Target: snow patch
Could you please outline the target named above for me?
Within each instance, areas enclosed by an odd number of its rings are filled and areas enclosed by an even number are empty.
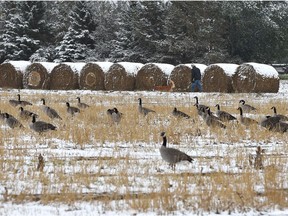
[[[24,72],[25,72],[28,66],[32,64],[31,63],[30,61],[10,61],[6,63],[9,63],[14,66],[14,67],[17,71]]]
[[[126,62],[118,62],[117,64],[121,65],[125,70],[128,74],[136,75],[139,70],[143,67],[143,64],[142,63]]]
[[[279,75],[275,68],[269,65],[252,62],[248,62],[250,63],[244,63],[250,65],[251,65],[257,73],[265,77],[270,78],[279,78]]]
[[[80,74],[80,73],[82,69],[86,64],[87,63],[79,62],[81,63],[67,62],[63,62],[63,64],[65,64],[71,67],[72,70],[77,73]]]
[[[156,66],[167,75],[170,76],[171,73],[175,67],[174,65],[162,63],[147,63],[150,64],[154,65]]]
[[[38,63],[42,65],[44,65],[42,66],[46,68],[44,69],[46,69],[48,73],[52,73],[51,72],[54,68],[55,67],[59,64],[58,63],[48,62],[36,62],[34,63]]]
[[[211,65],[216,65],[223,69],[226,74],[231,77],[235,74],[237,67],[239,67],[239,65],[238,64],[222,63],[215,63],[217,64],[213,64]]]
[[[90,63],[96,64],[101,68],[104,73],[107,73],[109,69],[113,63],[111,62],[92,62]]]

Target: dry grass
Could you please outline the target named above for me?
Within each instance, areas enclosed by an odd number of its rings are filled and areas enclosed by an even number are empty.
[[[210,129],[198,116],[194,106],[195,100],[188,94],[180,94],[176,97],[168,93],[155,94],[145,98],[142,105],[155,110],[157,114],[150,114],[145,118],[137,114],[137,98],[142,95],[116,94],[99,94],[89,93],[81,95],[81,101],[92,105],[86,110],[82,110],[80,114],[72,117],[66,113],[65,101],[69,101],[71,105],[76,106],[76,95],[53,92],[41,92],[30,95],[28,91],[21,94],[23,100],[30,100],[35,105],[25,108],[40,114],[40,119],[57,125],[59,130],[40,135],[29,130],[29,122],[23,122],[25,130],[13,130],[2,124],[0,132],[0,164],[2,171],[0,178],[0,185],[8,189],[5,200],[20,203],[31,201],[39,201],[44,204],[59,203],[73,204],[78,201],[97,202],[106,210],[115,210],[132,209],[143,212],[152,211],[160,214],[180,210],[187,210],[200,214],[204,212],[218,213],[239,211],[243,213],[251,210],[260,211],[276,207],[280,209],[288,208],[287,171],[288,158],[286,141],[288,135],[270,132],[258,126],[248,128],[236,123],[226,123],[227,129]],[[177,166],[174,173],[165,162],[161,160],[158,149],[161,143],[159,135],[162,130],[168,133],[168,146],[173,145],[196,158],[194,164],[182,163]],[[209,105],[214,112],[215,104],[220,102],[221,109],[232,113],[238,117],[237,107],[240,98],[245,97],[249,102],[253,99],[247,95],[209,94],[201,98],[201,103]],[[271,105],[276,106],[279,113],[287,114],[287,101],[265,100],[259,95],[258,100],[248,103],[260,108],[262,114],[272,114]],[[256,155],[255,151],[259,144],[266,150],[264,157],[264,169],[257,170],[249,164],[249,154]],[[64,120],[52,120],[45,116],[40,109],[40,100],[44,96],[46,103],[58,111]],[[18,117],[19,110],[10,106],[7,101],[17,93],[1,92],[1,101],[0,110]],[[116,107],[124,116],[120,124],[115,124],[107,117],[106,109]],[[189,114],[193,119],[189,120],[174,119],[171,114],[174,107]],[[43,155],[45,162],[43,173],[37,170],[39,152]],[[260,118],[259,112],[252,116]]]

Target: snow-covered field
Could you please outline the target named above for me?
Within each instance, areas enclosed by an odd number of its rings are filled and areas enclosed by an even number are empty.
[[[25,129],[11,129],[2,122],[0,129],[0,163],[1,167],[0,182],[0,215],[151,215],[214,215],[218,214],[227,215],[288,215],[288,156],[287,133],[282,134],[268,131],[260,126],[247,128],[235,123],[227,123],[226,130],[210,129],[197,114],[194,105],[195,101],[194,96],[198,96],[199,102],[210,106],[213,112],[217,103],[224,109],[238,117],[237,104],[241,98],[258,108],[258,112],[247,115],[258,120],[265,115],[272,114],[271,106],[276,105],[278,112],[288,116],[288,81],[281,81],[279,94],[244,94],[133,92],[75,91],[55,91],[23,90],[19,91],[23,100],[30,100],[34,105],[26,108],[40,115],[41,120],[49,121],[58,126],[58,131],[39,135],[29,129],[29,122],[23,122]],[[174,172],[161,158],[159,151],[162,141],[160,135],[162,131],[167,131],[168,145],[181,150],[194,158],[194,163],[183,162],[178,163]],[[0,90],[1,99],[0,110],[17,116],[19,110],[9,105],[8,100],[17,96],[18,90]],[[72,105],[76,105],[76,96],[80,96],[82,100],[92,106],[87,110],[83,110],[78,116],[72,117],[65,113],[65,101],[70,101]],[[50,121],[40,110],[40,97],[48,98],[47,103],[57,109],[62,117],[63,121]],[[249,155],[255,158],[257,145],[265,149],[263,160],[264,169],[255,169],[249,162]],[[110,122],[106,115],[106,109],[116,107],[125,115],[119,125]],[[154,109],[157,114],[149,114],[147,118],[138,115],[138,97],[143,99],[143,106]],[[175,106],[192,116],[192,120],[177,120],[170,114]],[[40,153],[44,156],[45,166],[43,171],[37,171],[38,157]]]

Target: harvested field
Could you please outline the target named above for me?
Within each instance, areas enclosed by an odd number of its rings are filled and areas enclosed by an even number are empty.
[[[271,105],[276,106],[278,113],[288,115],[287,104],[288,82],[281,82],[279,92],[275,94],[216,93],[134,92],[117,92],[72,90],[68,91],[20,90],[21,96],[35,104],[28,108],[39,115],[39,119],[56,125],[58,130],[40,134],[33,132],[29,127],[30,122],[23,122],[24,129],[11,129],[0,118],[0,163],[2,168],[0,178],[0,215],[130,215],[146,214],[151,215],[192,215],[214,215],[218,214],[225,215],[286,215],[288,211],[288,147],[287,143],[288,133],[276,133],[256,125],[248,128],[236,123],[227,123],[227,129],[209,128],[198,115],[194,106],[195,101],[194,96],[198,96],[199,103],[208,105],[215,112],[215,104],[219,103],[223,109],[238,117],[239,98],[260,109],[255,113],[249,114],[249,117],[259,120],[265,115],[272,114]],[[168,146],[184,151],[195,160],[191,163],[184,161],[176,165],[175,171],[161,158],[159,150],[162,143],[160,134],[163,130],[167,132]],[[71,118],[66,112],[65,101],[75,101],[76,106],[75,94],[79,96],[92,107]],[[10,106],[8,100],[19,92],[16,90],[0,90],[1,99],[0,110],[18,117],[19,110]],[[44,96],[52,107],[60,113],[63,119],[52,121],[42,113],[39,99]],[[106,109],[116,107],[124,114],[119,124],[114,124],[106,113]],[[154,109],[157,113],[151,113],[145,118],[138,115],[138,100],[141,96],[144,107]],[[192,119],[176,119],[171,113],[174,106],[190,115]],[[261,157],[262,169],[256,168],[256,151],[258,146],[265,150]],[[43,155],[42,172],[39,164],[39,154]]]

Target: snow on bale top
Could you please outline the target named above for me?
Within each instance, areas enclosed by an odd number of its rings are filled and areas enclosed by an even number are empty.
[[[136,90],[153,90],[155,86],[162,86],[167,85],[167,82],[169,77],[171,73],[174,68],[174,66],[170,64],[158,63],[147,63],[139,70],[136,76]]]
[[[143,64],[142,63],[126,62],[118,62],[117,64],[121,65],[125,70],[128,74],[135,75],[136,75],[139,70],[143,67]]]
[[[185,63],[187,64],[183,64],[191,69],[192,68],[192,64],[196,66],[196,67],[200,69],[201,74],[203,74],[205,70],[207,67],[208,66],[204,64],[194,63]],[[175,66],[178,67],[182,65],[180,65]]]
[[[171,73],[175,66],[170,64],[162,63],[149,63],[147,64],[152,64],[156,66],[167,75],[170,76]],[[145,65],[147,65],[146,63]]]
[[[258,73],[265,77],[270,78],[279,78],[279,75],[277,71],[274,67],[270,66],[271,65],[257,63],[253,62],[248,62],[250,63],[244,63],[252,66],[253,66],[254,70]]]
[[[222,63],[218,63],[216,64],[212,64],[207,67],[204,72],[204,74],[202,80],[203,86],[203,90],[206,92],[220,92],[229,93],[234,92],[234,90],[232,84],[232,77],[234,73],[235,75],[237,68],[240,66],[236,64]]]
[[[100,65],[100,67],[104,73],[108,72],[108,71],[112,64],[113,66],[113,63],[111,62],[90,62],[93,64],[97,64],[99,67]]]
[[[237,69],[235,74],[232,77],[234,90],[238,93],[274,93],[278,92],[279,88],[279,82],[280,84],[278,73],[272,66],[258,63],[254,63],[252,62],[250,63],[244,63],[240,65]]]
[[[48,73],[50,73],[52,71],[54,67],[55,67],[60,63],[48,62],[35,62],[33,63],[38,63],[44,66]]]
[[[87,63],[81,62],[78,63],[74,62],[63,62],[63,64],[65,64],[69,66],[70,66],[71,69],[78,74],[80,74],[80,73],[82,69],[86,64]]]
[[[222,63],[218,63],[214,64],[211,64],[214,65],[218,66],[223,69],[223,70],[228,76],[232,77],[233,75],[234,73],[235,75],[236,70],[239,65],[238,64]],[[211,65],[208,66],[209,68]]]
[[[9,63],[18,71],[24,73],[26,69],[31,63],[30,61],[9,61],[4,63]]]

